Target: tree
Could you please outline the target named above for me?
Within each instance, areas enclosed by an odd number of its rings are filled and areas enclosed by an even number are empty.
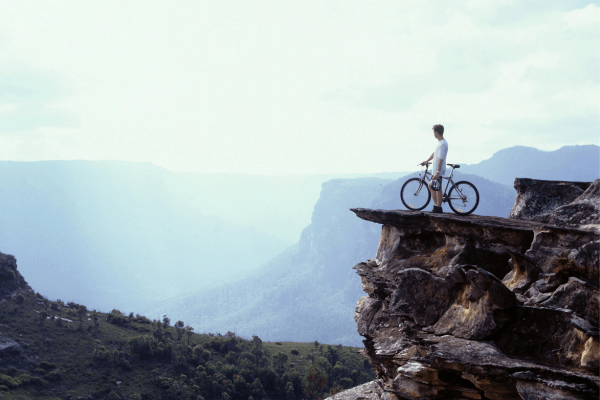
[[[85,305],[80,305],[77,311],[77,315],[80,323],[79,327],[82,328],[83,324],[83,319],[87,312],[87,309]]]
[[[283,370],[285,364],[288,360],[288,355],[282,352],[277,352],[279,353],[275,354],[271,357],[272,359],[273,366],[278,370]]]
[[[255,378],[254,382],[252,384],[250,389],[252,394],[251,398],[252,397],[256,399],[262,399],[266,397],[267,396],[263,386],[259,378]]]
[[[179,320],[174,325],[176,329],[178,337],[177,341],[181,340],[182,337],[185,331],[184,329],[185,325],[183,321]]]
[[[94,324],[94,325],[97,331],[99,328],[99,318],[97,314],[98,313],[93,313],[92,316]]]
[[[44,310],[39,313],[39,320],[40,326],[43,326],[48,316],[47,312]]]
[[[25,299],[23,295],[22,294],[18,294],[16,297],[16,302],[18,305],[22,305],[24,303]]]
[[[314,344],[315,348],[318,348],[320,344],[319,343],[319,342],[315,340],[313,344]]]
[[[165,315],[163,315],[163,327],[166,329],[170,324],[170,319]]]
[[[153,335],[159,342],[162,342],[165,338],[163,326],[159,321],[156,325],[156,329],[154,330]]]
[[[322,400],[322,393],[324,389],[327,385],[328,381],[327,375],[323,371],[319,370],[316,366],[311,366],[307,371],[305,378],[306,382],[304,387],[306,396],[317,400]]]
[[[294,386],[293,385],[291,382],[288,382],[285,389],[286,393],[286,400],[295,400]]]
[[[191,336],[192,336],[194,329],[193,327],[187,326],[184,328],[187,336],[187,342],[189,346]]]
[[[262,341],[259,336],[253,335],[252,338],[252,344],[257,347],[262,347]]]

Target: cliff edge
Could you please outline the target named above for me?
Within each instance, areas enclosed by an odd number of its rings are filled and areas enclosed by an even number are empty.
[[[364,337],[364,355],[371,360],[377,373],[376,381],[333,396],[333,400],[380,399],[599,399],[599,318],[598,263],[600,244],[600,200],[599,181],[588,183],[515,179],[517,195],[510,219],[472,215],[466,216],[421,212],[351,209],[358,217],[383,225],[376,258],[354,266],[367,295],[358,301],[355,313],[358,333]]]

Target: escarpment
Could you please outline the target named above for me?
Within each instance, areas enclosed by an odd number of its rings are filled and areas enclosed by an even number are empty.
[[[337,395],[332,399],[599,399],[599,316],[598,265],[600,242],[600,204],[599,181],[588,183],[516,179],[515,184],[518,193],[510,219],[421,212],[352,209],[358,217],[383,225],[376,258],[354,266],[366,293],[358,302],[355,313],[358,333],[364,337],[364,355],[372,361],[378,377],[376,381]]]

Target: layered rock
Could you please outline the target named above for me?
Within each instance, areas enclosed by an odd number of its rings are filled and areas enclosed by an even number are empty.
[[[591,183],[550,182],[516,179],[518,194],[510,219],[417,212],[352,209],[360,218],[384,225],[376,258],[355,266],[367,295],[359,300],[355,314],[358,332],[365,338],[364,355],[371,359],[377,373],[377,387],[340,393],[336,399],[599,399],[599,380],[598,307],[600,296],[598,289],[598,214],[590,215],[599,206],[598,181]]]

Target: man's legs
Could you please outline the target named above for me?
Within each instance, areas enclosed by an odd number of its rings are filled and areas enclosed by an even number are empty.
[[[433,199],[435,205],[441,207],[442,203],[442,191],[440,190],[438,191],[434,191]]]
[[[443,195],[441,190],[437,191],[435,191],[431,188],[431,184],[432,182],[429,183],[428,188],[431,193],[434,205],[434,206],[441,207]]]

